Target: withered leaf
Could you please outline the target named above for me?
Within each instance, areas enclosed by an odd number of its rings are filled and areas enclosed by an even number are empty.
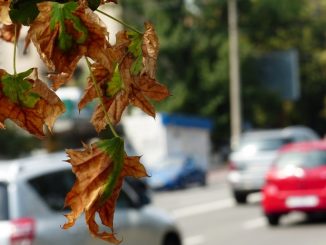
[[[71,207],[71,212],[66,215],[67,219],[67,223],[62,227],[65,229],[71,228],[82,212],[85,212],[85,219],[91,233],[97,237],[104,240],[118,245],[120,242],[115,236],[113,224],[114,213],[116,202],[122,187],[124,177],[131,176],[138,178],[147,176],[144,166],[139,161],[140,157],[130,157],[126,156],[123,147],[123,140],[118,137],[109,140],[105,140],[89,146],[84,144],[84,150],[66,150],[69,158],[68,162],[72,164],[72,169],[76,176],[76,181],[73,187],[66,197],[65,205]],[[97,212],[101,220],[104,225],[110,228],[112,232],[101,232],[98,225],[94,219]]]
[[[158,38],[153,25],[149,22],[145,22],[145,31],[143,35],[134,31],[128,31],[128,35],[131,41],[130,45],[128,46],[128,50],[132,53],[135,59],[131,67],[131,71],[134,76],[141,72],[141,74],[146,74],[151,78],[155,79],[156,75],[156,71],[157,61],[159,49],[159,43]]]
[[[103,97],[105,109],[106,110],[109,117],[111,123],[116,124],[120,121],[122,114],[125,108],[128,106],[129,102],[128,94],[125,90],[121,90],[120,92],[116,94],[113,98],[108,99]],[[104,115],[103,109],[101,105],[98,105],[95,110],[92,116],[91,121],[91,122],[94,126],[97,132],[99,132],[104,129],[105,129],[108,123],[105,118],[105,113]]]
[[[6,119],[10,119],[16,123],[19,126],[38,137],[44,136],[43,125],[45,125],[51,130],[57,117],[65,111],[65,108],[63,103],[52,90],[38,78],[37,71],[36,69],[29,69],[31,70],[15,75],[10,75],[4,70],[0,70],[0,126],[4,127],[3,123]]]
[[[160,101],[164,99],[168,96],[169,96],[169,92],[165,85],[163,85],[159,83],[155,80],[146,75],[141,75],[143,76],[136,77],[135,80],[135,86],[133,86],[133,89],[130,96],[131,102],[132,105],[136,106],[141,109],[146,113],[151,116],[155,117],[155,109],[148,99],[151,99],[156,101]]]
[[[54,81],[53,88],[57,89],[71,78],[80,58],[85,55],[103,64],[108,70],[112,69],[112,63],[110,59],[104,52],[109,45],[107,38],[107,32],[104,23],[90,9],[83,5],[79,5],[74,2],[70,2],[63,4],[52,2],[42,2],[37,5],[40,12],[38,16],[31,25],[27,38],[27,44],[31,39],[42,59],[53,74],[49,77]]]
[[[146,52],[145,57],[151,61],[143,63],[147,65],[153,64],[146,71],[135,73],[133,67],[137,58],[135,56],[138,52],[142,52],[142,48],[143,44],[136,41],[135,37],[125,32],[121,32],[117,34],[117,41],[111,50],[115,51],[116,56],[111,56],[116,65],[114,72],[108,70],[100,64],[96,63],[92,65],[92,71],[100,89],[100,94],[111,123],[116,124],[120,121],[122,113],[129,104],[131,104],[138,107],[151,116],[155,117],[155,109],[148,99],[160,101],[169,95],[168,89],[163,85],[159,83],[146,72],[154,73],[156,64],[157,53],[151,51],[152,47],[158,48],[158,45],[149,44]],[[82,98],[79,104],[80,110],[89,102],[98,97],[92,78],[88,77],[88,85]],[[104,111],[101,104],[95,110],[91,120],[97,131],[103,130],[107,124]],[[147,34],[151,37],[154,34]],[[152,33],[151,28],[149,33]]]
[[[158,59],[159,43],[158,38],[153,25],[151,23],[147,22],[145,24],[145,32],[143,36],[142,52],[143,54],[143,69],[141,73],[143,74],[147,74],[150,78],[155,79],[156,75],[157,57]]]

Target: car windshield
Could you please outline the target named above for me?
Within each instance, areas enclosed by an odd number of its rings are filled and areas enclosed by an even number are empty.
[[[301,167],[310,168],[317,167],[325,165],[326,167],[326,151],[318,150],[314,151],[302,152],[289,152],[281,154],[277,160],[276,159],[275,165],[278,167],[294,166]]]
[[[242,140],[241,141],[239,147],[238,146],[237,151],[271,151],[279,149],[279,148],[285,144],[292,142],[293,141],[289,138],[258,138],[246,138]]]
[[[7,188],[6,184],[0,182],[0,221],[7,220],[8,218],[8,211]]]

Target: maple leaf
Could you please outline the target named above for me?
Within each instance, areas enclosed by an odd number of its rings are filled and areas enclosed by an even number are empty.
[[[44,136],[43,127],[44,124],[51,130],[57,117],[65,111],[64,105],[54,92],[49,89],[47,85],[38,79],[37,70],[33,68],[15,75],[10,75],[4,70],[0,70],[0,127],[4,127],[3,123],[5,119],[10,119],[18,125],[38,137]]]
[[[112,69],[112,63],[109,55],[103,53],[109,45],[107,38],[107,32],[104,23],[88,8],[83,4],[79,4],[75,2],[70,2],[62,4],[54,2],[43,2],[38,4],[39,15],[33,22],[28,32],[26,43],[28,44],[30,39],[34,44],[43,61],[52,73],[50,77],[54,82],[53,87],[56,89],[66,82],[71,78],[80,58],[85,55],[99,62],[109,70]]]
[[[98,63],[92,64],[92,70],[94,77],[100,88],[101,98],[111,123],[116,124],[120,121],[122,113],[129,104],[131,104],[138,107],[151,116],[155,117],[155,109],[149,101],[149,99],[159,101],[167,97],[169,93],[166,87],[158,82],[145,72],[140,72],[143,66],[135,68],[135,55],[142,51],[143,42],[139,42],[139,34],[132,35],[128,32],[118,32],[116,38],[117,42],[110,50],[116,55],[111,55],[116,65],[113,73]],[[92,78],[88,77],[88,85],[78,106],[80,110],[89,102],[98,97]],[[106,127],[107,123],[102,105],[98,105],[92,117],[91,121],[97,131],[101,131]],[[155,55],[151,55],[152,59],[156,60]],[[147,52],[143,57],[148,57]],[[159,45],[154,46],[158,48]],[[147,68],[150,70],[153,68]]]
[[[150,78],[147,74],[143,74],[133,75],[131,67],[132,67],[134,62],[133,58],[129,54],[123,61],[120,66],[120,71],[122,79],[125,85],[125,89],[128,93],[129,103],[140,108],[146,113],[151,116],[155,117],[155,110],[153,106],[149,101],[149,99],[157,101],[160,101],[169,96],[169,92],[167,88],[162,84],[161,84],[154,79]]]
[[[130,157],[125,155],[123,140],[119,137],[115,137],[109,140],[104,140],[90,146],[84,145],[84,150],[66,150],[69,158],[68,162],[72,164],[72,170],[76,176],[76,181],[70,192],[66,195],[65,206],[71,207],[71,212],[66,215],[67,221],[62,228],[67,229],[73,226],[77,218],[85,211],[85,218],[91,233],[101,239],[118,245],[121,242],[115,237],[113,223],[115,207],[118,196],[122,187],[124,177],[131,176],[138,178],[148,176],[144,167],[139,161],[141,157]],[[98,225],[95,220],[96,213],[98,213],[101,220],[104,225],[110,228],[112,232],[101,232]]]
[[[146,74],[154,79],[156,75],[156,66],[158,55],[159,47],[159,43],[158,38],[153,25],[149,22],[145,22],[145,30],[144,34],[138,33],[134,31],[128,31],[128,35],[131,41],[130,45],[128,47],[129,50],[133,55],[136,58],[131,67],[131,71],[134,76],[141,72],[141,74]]]
[[[156,101],[160,101],[164,99],[168,96],[169,96],[169,92],[165,85],[159,83],[154,79],[153,79],[146,75],[141,75],[143,76],[136,77],[135,80],[135,85],[131,91],[130,96],[129,94],[130,102],[131,104],[141,109],[150,116],[155,117],[155,109],[148,99],[154,100]]]

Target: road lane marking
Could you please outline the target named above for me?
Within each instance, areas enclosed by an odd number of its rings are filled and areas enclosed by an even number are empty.
[[[194,236],[188,237],[184,239],[184,245],[194,245],[203,244],[205,243],[205,239],[203,235],[198,235]]]
[[[257,217],[259,218],[249,220],[243,223],[242,227],[244,228],[242,229],[249,230],[256,229],[262,227],[266,225],[266,222],[265,217]]]
[[[194,205],[182,208],[176,209],[172,211],[172,215],[176,218],[183,218],[196,215],[219,210],[233,207],[234,203],[233,199],[228,198],[230,199],[225,199],[217,201],[202,204]]]
[[[248,198],[248,202],[253,203],[260,203],[262,200],[262,194],[260,193],[253,193],[249,195]]]
[[[195,193],[182,193],[182,200],[181,198],[177,199],[175,199],[179,197],[177,195],[173,196],[176,193],[171,193],[170,196],[167,195],[157,196],[154,199],[154,203],[158,206],[165,207],[163,208],[170,209],[181,209],[186,206],[190,204],[195,205],[201,204],[205,202],[209,202],[214,201],[218,198],[221,199],[225,199],[229,198],[230,194],[228,192],[224,191],[218,191],[214,190],[207,193],[199,193],[201,192]],[[180,192],[179,194],[178,192],[179,196],[181,196]],[[175,201],[172,200],[177,200]]]

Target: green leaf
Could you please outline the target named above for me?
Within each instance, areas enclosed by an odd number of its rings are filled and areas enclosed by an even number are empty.
[[[101,2],[100,0],[88,0],[88,7],[94,11],[98,8]]]
[[[97,146],[102,150],[107,153],[111,160],[112,160],[113,168],[111,173],[108,177],[108,178],[101,198],[103,203],[104,202],[110,197],[119,178],[122,170],[123,168],[125,151],[124,153],[124,142],[122,138],[118,137],[114,137],[114,138],[107,140],[102,140],[97,143]]]
[[[142,60],[143,62],[143,56],[141,53],[141,55],[137,57],[135,61],[133,63],[131,67],[131,72],[134,76],[135,75],[139,74],[142,69],[143,65]]]
[[[130,45],[129,45],[128,49],[135,57],[139,56],[142,52],[142,46],[143,36],[140,34],[136,32],[132,31],[128,31],[128,33],[127,34],[131,41]]]
[[[118,65],[116,65],[115,70],[113,74],[112,78],[110,82],[108,82],[108,84],[106,92],[107,96],[111,97],[113,96],[120,91],[123,87],[123,82],[120,73]]]
[[[32,84],[26,79],[25,78],[29,76],[33,71],[33,68],[24,72],[14,75],[7,74],[1,77],[1,81],[3,86],[3,92],[13,103],[20,104],[28,108],[34,108],[35,105],[38,101],[40,97],[39,95],[35,93],[30,91],[32,88]]]
[[[131,73],[134,75],[135,75],[139,74],[143,66],[142,62],[143,58],[142,49],[143,39],[143,35],[133,31],[130,31],[127,33],[131,41],[130,45],[128,47],[128,51],[132,53],[135,58],[136,58],[132,65],[131,69]]]
[[[59,48],[63,51],[68,51],[72,46],[74,41],[79,44],[83,44],[87,39],[88,35],[88,31],[86,27],[82,23],[78,17],[73,14],[78,7],[78,2],[70,2],[62,4],[53,2],[52,7],[50,23],[50,28],[53,30],[58,23],[59,27],[59,33],[58,40]],[[73,38],[66,30],[65,21],[69,19],[72,23],[75,30],[80,33],[80,36],[75,40]]]
[[[11,19],[14,23],[26,25],[30,25],[32,23],[39,13],[39,11],[37,7],[37,3],[45,1],[43,0],[14,0],[16,1],[11,1],[9,15]]]

